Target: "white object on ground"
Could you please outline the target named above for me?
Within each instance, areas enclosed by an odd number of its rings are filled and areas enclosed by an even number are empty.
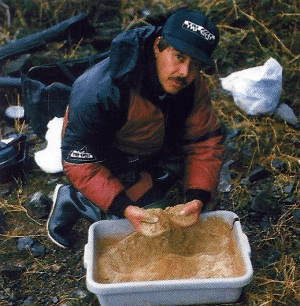
[[[22,106],[10,106],[5,110],[5,114],[8,118],[13,119],[20,119],[24,118],[24,107]]]
[[[226,192],[230,192],[232,184],[231,183],[231,179],[230,172],[229,168],[232,163],[234,163],[234,160],[230,160],[224,164],[221,171],[220,176],[220,181],[218,187],[218,191],[226,193]]]
[[[294,112],[287,104],[283,103],[282,104],[281,103],[277,109],[276,108],[275,114],[284,120],[288,123],[296,126],[299,124],[299,120],[298,119],[294,113]]]
[[[223,88],[231,93],[233,96],[235,104],[247,114],[252,115],[272,115],[278,106],[282,88],[282,67],[274,58],[270,58],[264,65],[246,69],[241,71],[235,72],[224,78],[221,78],[221,83]]]
[[[49,173],[58,173],[63,171],[62,163],[61,150],[61,138],[63,123],[63,118],[58,118],[56,117],[49,121],[47,125],[48,129],[46,133],[45,138],[47,142],[47,147],[40,151],[36,152],[34,157],[37,164],[44,172]]]

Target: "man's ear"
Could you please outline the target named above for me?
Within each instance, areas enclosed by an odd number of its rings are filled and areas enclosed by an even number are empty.
[[[157,53],[161,51],[159,50],[158,45],[161,38],[160,36],[155,39],[153,48],[155,56],[156,56]]]

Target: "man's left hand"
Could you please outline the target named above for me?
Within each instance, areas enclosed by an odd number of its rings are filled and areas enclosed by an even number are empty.
[[[181,228],[188,227],[194,225],[198,222],[201,211],[203,204],[200,200],[194,200],[187,203],[182,205],[183,204],[179,205],[184,207],[178,212],[176,217],[172,218],[172,222],[177,228]]]

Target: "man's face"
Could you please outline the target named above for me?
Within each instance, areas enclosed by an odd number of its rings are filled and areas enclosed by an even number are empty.
[[[156,61],[156,66],[159,80],[163,88],[167,93],[172,94],[176,94],[185,87],[191,84],[195,79],[200,69],[200,62],[192,58],[188,55],[177,50],[170,46],[161,51],[158,50],[159,36],[155,41],[154,46],[154,50]]]

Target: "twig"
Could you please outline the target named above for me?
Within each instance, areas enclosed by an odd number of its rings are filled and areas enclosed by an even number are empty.
[[[235,12],[236,19],[238,19],[238,14],[237,5],[235,0],[231,0],[233,1],[233,4]]]

